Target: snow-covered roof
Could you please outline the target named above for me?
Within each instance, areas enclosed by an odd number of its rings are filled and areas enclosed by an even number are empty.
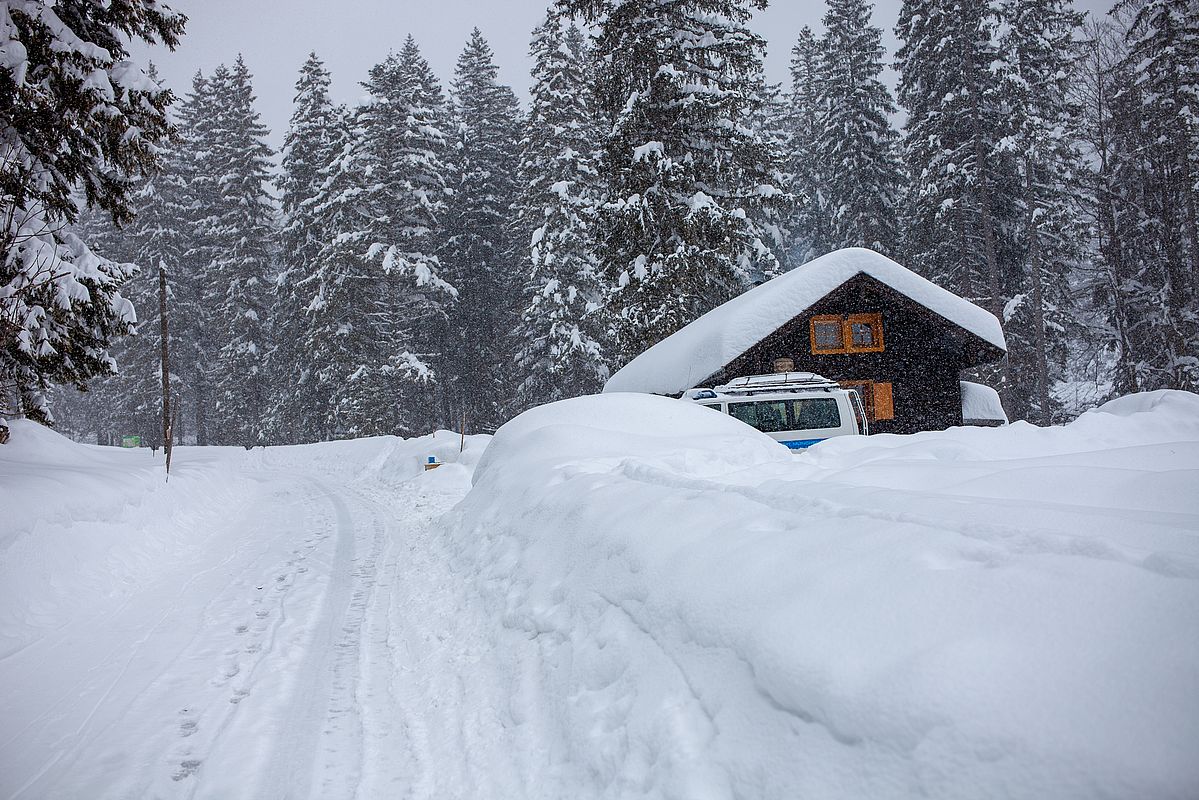
[[[1007,350],[1001,326],[995,315],[944,289],[875,251],[863,248],[847,248],[832,252],[771,280],[719,306],[636,357],[607,381],[604,392],[642,392],[673,394],[697,385],[856,275],[864,273],[996,347]]]

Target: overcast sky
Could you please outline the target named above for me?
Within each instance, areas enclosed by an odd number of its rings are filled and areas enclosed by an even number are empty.
[[[457,57],[473,27],[479,27],[494,49],[502,80],[512,86],[523,101],[528,95],[530,61],[527,54],[530,32],[542,19],[549,0],[259,0],[168,0],[169,4],[189,17],[186,36],[176,53],[153,47],[149,52],[166,81],[182,97],[197,69],[207,74],[219,63],[231,63],[241,52],[253,74],[259,109],[271,132],[270,143],[278,149],[290,116],[295,79],[308,52],[315,50],[332,72],[334,98],[348,103],[361,95],[359,84],[371,66],[384,58],[389,50],[399,49],[409,32],[415,37],[429,62],[447,88]],[[768,40],[767,79],[776,82],[787,81],[789,52],[803,24],[819,30],[825,6],[821,0],[772,0],[770,8],[756,14],[752,26]],[[874,23],[883,28],[888,61],[892,58],[896,42],[892,31],[902,0],[877,0]],[[1113,0],[1075,0],[1080,10],[1105,11]]]

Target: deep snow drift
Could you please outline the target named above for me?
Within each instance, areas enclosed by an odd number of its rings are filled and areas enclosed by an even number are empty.
[[[1193,798],[1199,795],[1199,635],[1199,396],[1164,391],[1115,401],[1063,428],[960,429],[914,436],[844,437],[797,454],[709,408],[655,397],[612,394],[537,408],[506,425],[492,442],[448,434],[406,441],[386,438],[262,450],[180,448],[170,483],[162,482],[160,455],[77,445],[33,425],[17,423],[0,464],[0,796],[27,798],[241,797],[586,798]],[[423,473],[428,454],[453,463]]]
[[[531,641],[522,654],[542,720],[559,734],[550,756],[605,796],[719,797],[1188,798],[1199,796],[1199,635],[1199,396],[1164,392],[1115,401],[1063,428],[954,429],[943,433],[830,440],[797,457],[711,410],[666,399],[621,395],[573,400],[534,410],[499,430],[475,473],[473,490],[457,512],[461,572],[480,571],[491,612]]]

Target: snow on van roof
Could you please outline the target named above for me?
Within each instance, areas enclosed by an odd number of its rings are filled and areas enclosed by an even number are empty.
[[[691,388],[712,375],[799,314],[859,273],[864,273],[996,347],[1006,350],[1003,332],[995,315],[944,289],[875,251],[863,248],[847,248],[829,253],[771,280],[719,306],[637,356],[608,380],[604,392],[642,392],[672,394]]]

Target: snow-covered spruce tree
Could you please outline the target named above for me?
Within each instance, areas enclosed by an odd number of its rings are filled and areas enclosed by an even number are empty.
[[[1147,136],[1143,101],[1137,79],[1139,64],[1129,56],[1129,33],[1135,9],[1118,8],[1110,15],[1088,21],[1085,38],[1086,56],[1078,60],[1076,85],[1084,110],[1085,130],[1091,174],[1090,183],[1098,264],[1106,278],[1096,288],[1097,300],[1107,322],[1107,338],[1116,352],[1111,388],[1118,394],[1171,386],[1171,349],[1165,341],[1173,319],[1164,289],[1169,283],[1161,256],[1160,219],[1156,209],[1161,197],[1159,179],[1162,173],[1154,159]]]
[[[449,109],[439,81],[412,36],[408,36],[398,58],[399,97],[397,150],[387,158],[392,167],[391,180],[393,248],[388,256],[400,266],[397,275],[414,277],[416,284],[400,283],[399,307],[409,309],[411,328],[411,346],[432,372],[408,394],[411,413],[424,422],[413,432],[445,427],[446,383],[461,354],[454,351],[448,323],[452,309],[456,307],[457,290],[437,277],[444,272],[438,252],[444,239],[450,189],[449,151],[451,142]]]
[[[767,258],[765,267],[751,279],[755,284],[772,278],[802,263],[793,258],[796,235],[792,225],[799,198],[791,192],[792,175],[786,170],[789,161],[792,115],[787,94],[780,84],[772,84],[761,81],[755,91],[761,103],[747,115],[746,122],[765,150],[764,162],[772,167],[769,176],[770,185],[786,190],[771,197],[771,202],[750,204],[748,211],[752,216],[750,221],[761,234],[763,243],[770,249],[774,260]]]
[[[186,21],[184,16],[146,0],[128,0],[116,5],[95,0],[63,0],[53,5],[37,0],[9,0],[0,5],[0,49],[6,54],[0,67],[0,143],[5,155],[0,164],[0,413],[22,413],[46,422],[51,420],[45,392],[53,383],[68,383],[83,389],[92,377],[112,372],[114,365],[107,349],[113,339],[130,331],[135,321],[132,307],[117,290],[133,269],[98,257],[67,226],[76,221],[82,207],[93,207],[123,224],[131,218],[130,196],[136,177],[154,170],[158,160],[157,146],[171,131],[164,112],[172,97],[129,58],[130,40],[176,46]]]
[[[521,251],[524,261],[523,309],[516,332],[520,381],[514,399],[514,412],[552,401],[599,391],[608,375],[605,358],[598,262],[595,252],[596,143],[599,139],[592,111],[585,37],[576,25],[563,30],[562,16],[553,9],[534,31],[530,51],[534,61],[530,108],[521,145],[519,221],[525,244]]]
[[[821,61],[820,45],[810,28],[804,26],[792,50],[791,66],[791,87],[788,97],[789,112],[787,122],[787,159],[784,165],[788,176],[788,187],[794,198],[794,207],[788,219],[793,238],[789,255],[793,263],[802,264],[831,250],[832,237],[827,198],[825,192],[826,174],[819,159],[816,143],[820,131]]]
[[[271,151],[265,140],[268,132],[255,109],[251,75],[240,55],[231,70],[219,66],[212,77],[213,97],[217,105],[216,136],[208,142],[217,179],[215,203],[207,220],[213,259],[206,280],[213,307],[218,346],[210,371],[215,418],[214,441],[219,444],[255,445],[265,443],[266,392],[264,358],[268,349],[266,315],[269,307],[275,213],[269,192]]]
[[[1089,303],[1092,322],[1089,333],[1093,343],[1093,400],[1099,402],[1111,395],[1138,391],[1136,361],[1138,321],[1133,319],[1126,292],[1128,259],[1124,244],[1128,226],[1122,222],[1119,170],[1122,137],[1117,136],[1117,118],[1113,101],[1125,81],[1126,71],[1119,69],[1125,52],[1123,29],[1115,16],[1105,15],[1086,19],[1081,37],[1081,51],[1071,72],[1073,85],[1072,94],[1081,109],[1081,142],[1089,169],[1084,175],[1086,189],[1082,198],[1094,237],[1091,255],[1095,267],[1082,287],[1081,300]]]
[[[455,425],[464,414],[472,431],[492,430],[502,423],[514,386],[514,331],[519,312],[521,283],[516,250],[516,228],[510,220],[515,201],[521,118],[513,90],[499,83],[492,50],[479,30],[475,28],[458,60],[451,92],[456,132],[451,185],[454,193],[445,227],[446,240],[442,252],[446,275],[459,293],[449,341],[456,349],[447,395],[447,415]]]
[[[271,314],[272,346],[267,357],[267,374],[270,388],[266,429],[269,442],[294,443],[314,440],[323,411],[310,395],[314,365],[305,346],[308,317],[305,312],[315,291],[315,262],[326,236],[315,205],[326,176],[325,171],[345,144],[342,134],[346,128],[339,117],[346,112],[334,105],[329,94],[330,74],[315,53],[310,53],[295,84],[294,107],[282,152],[280,181],[282,216],[280,239],[279,269],[274,282]]]
[[[899,73],[898,98],[907,113],[905,155],[911,183],[906,211],[904,251],[910,263],[921,273],[953,291],[982,302],[999,317],[1005,304],[1000,287],[995,200],[999,170],[995,147],[1002,134],[1002,121],[997,102],[995,11],[988,3],[961,3],[956,0],[904,0],[896,32],[902,44],[896,55]]]
[[[896,111],[889,89],[878,79],[882,69],[882,30],[870,24],[872,4],[864,0],[828,0],[828,9],[824,17],[825,33],[820,42],[820,72],[815,155],[825,171],[824,190],[832,227],[830,249],[855,246],[868,247],[889,256],[898,257],[898,204],[902,179],[897,136],[890,123],[890,115]]]
[[[416,60],[393,54],[372,69],[364,86],[370,95],[351,115],[343,148],[331,165],[313,208],[325,238],[315,261],[315,291],[309,304],[305,348],[312,363],[312,401],[325,412],[316,439],[385,434],[409,435],[427,430],[430,422],[427,400],[433,374],[425,354],[420,351],[421,327],[445,318],[444,304],[452,298],[455,290],[439,276],[437,259],[429,249],[428,230],[411,219],[431,219],[438,202],[437,179],[412,167],[430,162],[416,154],[428,152],[405,137],[409,125],[417,125],[431,91],[413,76],[421,74]],[[413,211],[412,200],[430,204]]]
[[[591,0],[561,0],[560,6],[581,13],[596,24],[600,115],[610,127],[600,170],[606,194],[599,225],[602,235],[600,252],[610,290],[617,336],[613,366],[618,366],[691,321],[743,291],[758,276],[777,270],[776,261],[758,226],[754,205],[771,202],[784,191],[772,182],[778,166],[769,162],[771,153],[747,123],[759,106],[764,41],[746,27],[753,8],[765,8],[765,0],[625,0],[608,3]]]
[[[1132,81],[1122,92],[1131,120],[1137,124],[1136,149],[1144,182],[1140,188],[1141,229],[1148,237],[1138,254],[1140,263],[1133,270],[1135,301],[1157,329],[1158,353],[1148,348],[1138,366],[1141,388],[1178,388],[1199,391],[1199,196],[1199,5],[1192,0],[1125,0],[1117,7],[1127,15],[1126,53],[1122,66]]]
[[[54,387],[49,397],[56,429],[70,437],[91,441],[93,435],[99,444],[112,444],[121,433],[143,433],[143,422],[149,421],[144,413],[143,390],[150,378],[143,380],[140,373],[145,366],[141,337],[134,334],[147,326],[146,314],[150,311],[139,301],[140,291],[150,270],[143,270],[131,276],[121,288],[121,294],[133,304],[138,321],[128,335],[115,340],[108,349],[115,365],[114,373],[93,377],[83,392],[71,386]],[[71,231],[88,244],[89,249],[99,257],[119,263],[139,264],[147,262],[138,259],[130,224],[123,229],[114,224],[110,215],[97,209],[82,210]],[[140,189],[131,197],[131,206],[141,215],[136,196]]]
[[[213,145],[222,134],[220,102],[215,81],[197,72],[193,77],[191,90],[182,102],[179,113],[180,151],[179,170],[172,173],[181,184],[181,217],[186,235],[176,274],[176,327],[185,339],[185,348],[175,352],[175,367],[181,374],[186,391],[192,398],[193,418],[190,425],[198,445],[213,444],[214,423],[212,377],[213,356],[223,344],[217,321],[219,285],[214,266],[224,251],[216,234],[221,209],[220,162],[218,150]]]
[[[178,322],[186,309],[174,308],[188,277],[179,272],[180,257],[186,246],[186,235],[179,178],[184,169],[176,142],[161,148],[161,171],[140,181],[131,201],[137,217],[123,228],[117,228],[105,215],[90,213],[81,221],[79,232],[102,256],[143,265],[142,270],[125,285],[123,292],[134,305],[138,319],[135,336],[127,337],[112,349],[118,370],[114,375],[98,380],[88,393],[67,401],[75,418],[71,420],[73,431],[96,433],[102,443],[114,442],[121,434],[139,434],[146,443],[162,442],[160,332],[158,264],[168,266],[168,291],[173,321]],[[186,327],[176,324],[171,330],[171,351],[184,352]],[[176,372],[172,390],[178,402],[191,402]],[[176,426],[176,434],[182,434],[186,423]]]
[[[1002,147],[1014,157],[1020,185],[1013,191],[1023,213],[1015,238],[1021,257],[1009,278],[1008,292],[1012,297],[1005,309],[1012,386],[1018,390],[1009,393],[1008,415],[1047,424],[1054,421],[1053,382],[1065,374],[1069,333],[1078,329],[1071,293],[1071,275],[1082,258],[1088,232],[1077,201],[1081,184],[1082,156],[1077,147],[1079,110],[1070,97],[1071,66],[1079,51],[1073,41],[1083,18],[1068,0],[1006,0],[999,7],[1004,30],[999,41],[1000,62],[997,68],[1006,123]]]
[[[118,369],[115,375],[97,378],[85,393],[62,389],[54,395],[55,415],[61,429],[75,436],[95,437],[102,443],[115,443],[122,434],[140,434],[146,443],[156,443],[162,438],[158,264],[167,264],[169,302],[172,319],[170,348],[178,356],[187,351],[186,325],[180,323],[196,310],[183,306],[191,287],[191,276],[181,266],[182,254],[186,251],[191,233],[187,223],[190,201],[189,155],[184,151],[185,137],[177,136],[159,147],[159,171],[139,179],[129,198],[135,216],[132,222],[118,227],[109,215],[94,209],[84,212],[73,229],[101,257],[144,266],[121,290],[133,305],[137,314],[136,336],[125,337],[111,348]],[[172,387],[177,420],[175,431],[178,436],[189,435],[192,398],[177,369]],[[147,74],[151,80],[159,79],[152,63]]]
[[[897,55],[899,101],[908,111],[904,147],[909,183],[903,223],[905,260],[915,269],[937,283],[988,308],[1001,320],[1009,298],[1004,279],[1019,259],[1011,242],[1020,215],[1012,196],[1018,184],[1013,156],[1000,148],[1006,125],[996,74],[996,12],[989,3],[962,3],[957,0],[904,0],[896,32],[902,43]],[[996,385],[1006,405],[1010,405],[1006,358],[996,375],[985,369],[978,377]]]

